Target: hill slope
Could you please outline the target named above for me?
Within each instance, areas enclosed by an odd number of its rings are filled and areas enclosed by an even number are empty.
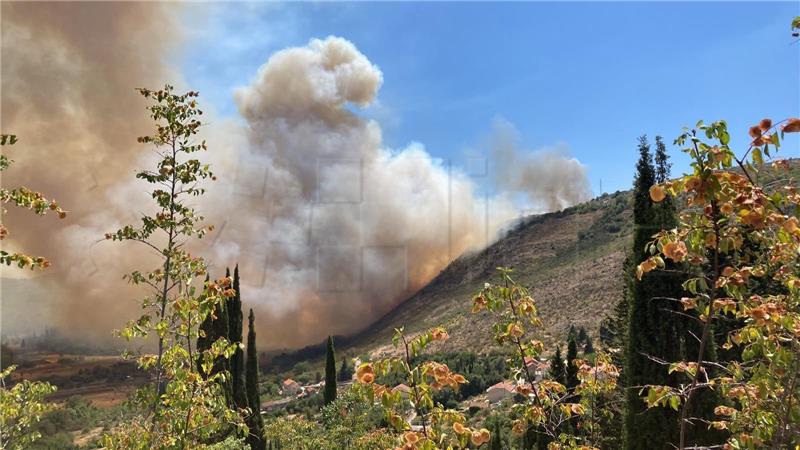
[[[632,227],[632,214],[629,191],[602,196],[583,204],[559,212],[527,217],[496,242],[480,252],[463,255],[455,260],[426,286],[377,322],[347,341],[346,352],[353,354],[388,350],[394,328],[404,326],[411,333],[441,324],[449,330],[451,338],[442,349],[469,349],[479,352],[488,351],[492,343],[491,320],[487,313],[470,314],[472,296],[487,281],[496,277],[496,267],[503,266],[514,268],[514,279],[531,289],[544,324],[540,338],[547,343],[564,338],[570,324],[584,327],[594,336],[601,321],[621,297],[623,286],[622,267]]]

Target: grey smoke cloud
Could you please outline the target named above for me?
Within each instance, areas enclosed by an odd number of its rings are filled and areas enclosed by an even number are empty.
[[[570,156],[567,147],[563,145],[531,151],[519,148],[519,134],[513,124],[499,118],[494,124],[490,142],[490,156],[495,168],[493,179],[499,189],[521,192],[527,196],[530,203],[546,211],[555,211],[592,198],[587,173],[588,168],[575,158]]]

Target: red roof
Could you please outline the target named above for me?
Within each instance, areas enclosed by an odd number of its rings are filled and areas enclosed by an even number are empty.
[[[283,381],[283,385],[286,386],[293,384],[297,384],[298,383],[291,379],[287,379]]]
[[[516,385],[512,382],[508,381],[502,381],[493,385],[487,389],[487,393],[490,390],[496,389],[500,389],[505,390],[509,392],[514,392],[515,390]]]
[[[549,368],[550,364],[549,361],[540,361],[532,357],[528,356],[527,355],[524,359],[525,365],[529,367],[530,366],[534,366],[538,369],[545,369]]]

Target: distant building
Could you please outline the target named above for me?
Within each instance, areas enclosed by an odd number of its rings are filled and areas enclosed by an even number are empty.
[[[534,377],[534,382],[540,382],[546,375],[550,368],[550,361],[541,361],[529,356],[525,357],[525,365],[528,372]]]
[[[501,401],[504,399],[513,397],[515,394],[515,383],[508,381],[502,381],[492,386],[487,389],[486,393],[489,403],[496,403]]]
[[[287,379],[282,382],[282,391],[284,395],[295,395],[301,392],[301,385],[295,381],[291,379]]]
[[[412,390],[409,386],[406,385],[401,383],[393,388],[392,387],[392,392],[394,393],[398,391],[403,399],[408,399],[411,394]]]

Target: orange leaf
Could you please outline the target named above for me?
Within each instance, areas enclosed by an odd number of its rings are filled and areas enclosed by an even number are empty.
[[[800,118],[792,118],[787,121],[787,123],[783,126],[782,130],[784,133],[799,132],[800,132]]]

